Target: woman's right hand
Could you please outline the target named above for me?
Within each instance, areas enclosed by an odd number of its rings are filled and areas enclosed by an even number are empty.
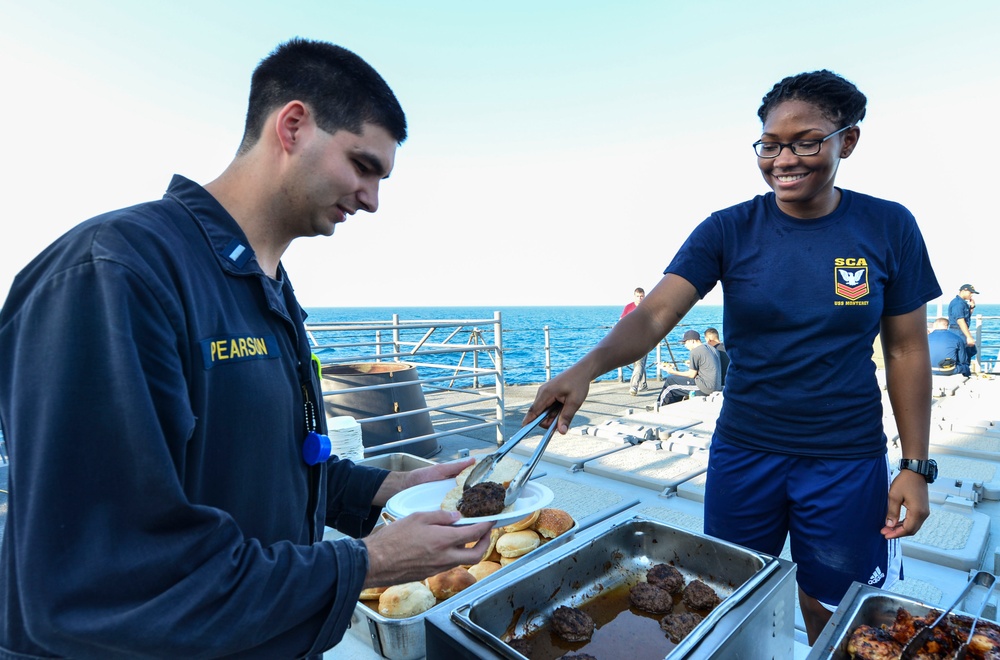
[[[580,362],[579,362],[540,387],[533,402],[524,417],[523,424],[527,424],[542,414],[556,401],[562,403],[562,407],[558,414],[558,420],[546,419],[540,424],[547,429],[552,423],[557,423],[556,430],[561,434],[566,434],[573,417],[582,405],[588,395],[591,379]]]
[[[605,338],[573,366],[540,387],[524,418],[525,425],[542,414],[556,401],[563,403],[557,420],[544,420],[541,425],[547,429],[553,423],[558,423],[556,428],[562,435],[567,432],[571,421],[587,397],[591,381],[609,370],[632,363],[653,349],[694,305],[700,297],[695,287],[683,277],[667,273],[635,310],[620,319]]]

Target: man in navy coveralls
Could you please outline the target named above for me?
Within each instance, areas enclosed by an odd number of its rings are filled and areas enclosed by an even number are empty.
[[[326,429],[321,386],[303,326],[304,315],[280,258],[295,238],[327,235],[356,212],[377,210],[379,184],[392,171],[396,148],[406,137],[405,115],[385,81],[361,58],[332,44],[295,39],[278,47],[254,70],[244,136],[235,159],[219,177],[204,186],[175,175],[163,199],[104,214],[79,225],[51,245],[19,274],[0,313],[0,415],[11,458],[9,511],[0,560],[0,658],[53,657],[96,658],[317,657],[342,639],[362,588],[414,581],[482,558],[491,524],[452,526],[457,514],[441,511],[413,514],[370,534],[382,504],[408,486],[454,477],[470,460],[397,473],[358,465],[312,450]],[[355,537],[324,542],[326,525]]]
[[[971,333],[971,317],[975,304],[973,296],[980,294],[972,284],[963,284],[955,298],[949,304],[948,313],[949,327],[952,332],[960,336],[966,343],[967,350],[970,363],[974,362],[977,351],[975,338]]]

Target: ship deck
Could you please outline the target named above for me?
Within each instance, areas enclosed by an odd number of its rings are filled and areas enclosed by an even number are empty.
[[[707,448],[721,404],[721,395],[697,398],[657,409],[658,384],[650,382],[650,390],[630,397],[627,383],[595,381],[567,436],[554,436],[534,474],[557,494],[553,505],[570,511],[583,528],[626,510],[696,532],[702,532],[704,484]],[[992,545],[1000,523],[1000,376],[985,375],[967,380],[936,380],[932,412],[931,457],[939,461],[940,477],[930,490],[932,514],[918,534],[903,541],[905,579],[890,591],[933,605],[950,606],[977,570],[998,573],[998,553]],[[440,438],[440,451],[430,458],[438,462],[491,453],[496,447],[493,429]],[[518,430],[538,385],[506,386],[504,438]],[[367,626],[357,621],[340,645],[326,654],[327,658],[382,657],[374,651]],[[893,465],[899,458],[894,421],[883,389],[888,452]],[[795,658],[805,658],[809,653],[802,618],[795,607]],[[522,442],[524,454],[514,454],[526,461],[535,444],[530,437]],[[455,393],[427,394],[430,407]],[[996,602],[988,604],[984,615],[996,619]],[[488,400],[480,412],[486,413],[494,403]],[[780,556],[790,560],[788,545]]]
[[[582,529],[626,510],[693,531],[701,533],[706,452],[721,403],[721,396],[698,398],[656,409],[657,385],[652,381],[650,390],[630,397],[627,383],[595,381],[567,436],[554,436],[534,476],[552,489],[557,496],[552,505],[570,511]],[[892,588],[893,592],[932,605],[950,605],[977,570],[1000,573],[1000,552],[992,545],[1000,529],[1000,375],[985,375],[972,379],[935,381],[931,431],[931,456],[939,463],[940,477],[930,490],[932,514],[918,534],[903,541],[905,579]],[[496,448],[495,430],[488,428],[473,432],[442,436],[439,451],[429,458],[438,462],[488,454]],[[356,621],[341,644],[324,655],[328,658],[379,658],[364,622]],[[504,438],[518,430],[538,385],[506,386]],[[0,536],[6,519],[8,464],[3,455],[0,470]],[[800,613],[795,614],[795,658],[804,658],[809,654]],[[896,463],[895,426],[886,398],[885,424],[890,458]],[[469,395],[446,392],[427,394],[428,406],[436,405],[441,398]],[[488,415],[496,402],[484,398],[482,409],[468,408],[471,413]],[[517,457],[526,461],[535,443],[529,436]],[[984,610],[987,618],[997,619],[996,595]],[[787,546],[781,557],[790,559]]]

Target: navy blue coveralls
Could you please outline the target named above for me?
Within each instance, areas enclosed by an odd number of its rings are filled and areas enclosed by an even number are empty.
[[[0,415],[11,458],[9,511],[0,559],[0,657],[299,657],[321,653],[343,637],[368,568],[365,545],[355,539],[321,542],[325,523],[357,538],[371,529],[378,515],[370,502],[388,472],[335,460],[309,468],[302,458],[306,398],[316,404],[319,431],[326,432],[321,393],[303,326],[304,314],[281,267],[278,282],[263,275],[238,224],[205,189],[176,175],[163,199],[102,215],[79,225],[46,249],[19,274],[0,314]]]

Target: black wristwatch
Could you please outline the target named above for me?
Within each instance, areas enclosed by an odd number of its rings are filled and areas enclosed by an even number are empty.
[[[938,469],[936,461],[932,459],[925,460],[909,459],[904,458],[900,460],[899,466],[899,470],[908,469],[917,473],[923,476],[928,484],[934,483],[938,475]]]

